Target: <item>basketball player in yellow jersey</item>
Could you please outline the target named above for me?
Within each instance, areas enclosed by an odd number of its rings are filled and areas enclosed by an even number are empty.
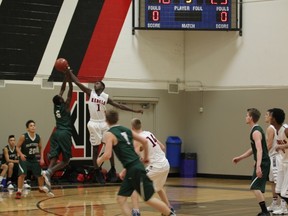
[[[96,177],[97,182],[104,184],[105,182],[96,161],[98,157],[99,153],[99,146],[101,145],[104,132],[105,132],[109,129],[105,119],[106,104],[109,104],[119,109],[133,112],[138,113],[143,113],[143,110],[134,110],[124,105],[118,103],[109,98],[109,95],[104,92],[105,84],[101,81],[97,81],[94,85],[94,89],[88,88],[81,83],[80,83],[78,78],[73,74],[71,70],[69,70],[70,75],[73,82],[85,93],[89,96],[88,107],[90,115],[90,119],[87,125],[90,135],[90,142],[93,147],[92,154],[93,165],[94,165]],[[108,174],[108,178],[110,178],[110,182],[116,182],[117,180],[114,157],[113,153],[111,159],[110,157],[111,168]]]

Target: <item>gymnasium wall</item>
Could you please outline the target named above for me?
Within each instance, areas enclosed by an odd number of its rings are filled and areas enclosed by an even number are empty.
[[[248,90],[216,91],[207,91],[203,93],[195,92],[186,92],[182,91],[178,94],[170,94],[166,91],[162,90],[138,90],[140,89],[129,90],[113,88],[107,88],[107,92],[114,98],[124,97],[147,98],[158,98],[159,100],[155,106],[155,134],[164,144],[168,136],[179,136],[182,140],[182,152],[196,152],[198,156],[198,173],[205,174],[230,175],[250,175],[251,170],[253,163],[252,158],[242,162],[238,166],[233,165],[231,161],[233,157],[246,151],[250,146],[249,136],[250,128],[245,123],[246,109],[250,107],[257,107],[263,114],[259,123],[265,129],[267,125],[264,122],[264,114],[266,110],[272,107],[282,107],[287,113],[286,104],[286,96],[287,90]],[[54,117],[52,111],[52,105],[51,98],[60,91],[58,86],[53,90],[45,90],[36,85],[19,85],[9,84],[4,88],[0,88],[0,96],[2,100],[0,116],[1,121],[0,142],[0,148],[4,147],[7,143],[7,138],[9,134],[15,134],[18,138],[25,130],[25,122],[29,119],[34,119],[37,124],[37,130],[43,140],[43,145],[46,145],[54,127]],[[203,113],[199,112],[199,106],[203,107]],[[125,111],[120,111],[120,117],[123,116]],[[122,167],[117,164],[118,169]],[[131,126],[126,122],[127,127]],[[129,123],[129,118],[125,120]],[[85,143],[89,147],[89,142]]]
[[[245,122],[246,112],[247,108],[255,107],[259,109],[262,115],[258,123],[265,131],[268,125],[264,121],[265,112],[269,109],[275,107],[281,107],[286,113],[286,117],[288,112],[286,95],[288,90],[272,89],[267,90],[242,90],[220,91],[205,91],[203,97],[203,113],[199,112],[200,97],[199,93],[195,92],[187,93],[185,104],[187,108],[186,122],[185,147],[185,152],[197,152],[198,156],[198,169],[199,173],[227,175],[250,175],[253,168],[254,162],[252,157],[242,161],[235,166],[232,162],[232,158],[241,154],[250,148],[250,127]]]
[[[286,78],[287,68],[285,63],[288,52],[288,45],[287,41],[288,33],[288,27],[285,23],[288,17],[286,10],[288,6],[288,2],[284,0],[275,0],[271,1],[261,0],[244,0],[243,9],[243,35],[241,38],[236,32],[185,32],[185,66],[186,82],[193,80],[200,80],[205,88],[215,90],[273,88],[287,88],[287,82]]]
[[[249,129],[245,122],[246,109],[250,107],[256,107],[264,114],[267,109],[273,107],[282,107],[286,111],[286,94],[287,90],[286,73],[286,61],[288,46],[287,40],[288,28],[285,22],[288,18],[288,14],[284,11],[288,6],[288,2],[284,0],[264,1],[247,0],[243,6],[243,37],[238,36],[238,32],[137,31],[133,36],[131,27],[132,17],[131,6],[128,7],[128,12],[125,16],[119,34],[115,40],[115,46],[106,47],[106,40],[109,34],[101,36],[99,44],[110,50],[110,54],[104,53],[108,63],[96,75],[102,74],[107,87],[107,91],[111,96],[128,97],[144,97],[159,98],[155,110],[156,136],[165,142],[167,136],[176,135],[182,138],[182,151],[189,152],[196,152],[198,156],[198,173],[209,174],[238,175],[250,175],[253,163],[252,158],[235,166],[231,163],[232,157],[242,153],[249,147]],[[65,28],[56,22],[50,38],[45,49],[34,78],[30,81],[24,81],[4,79],[4,86],[0,88],[1,108],[0,117],[1,121],[0,140],[0,147],[6,146],[8,134],[14,133],[18,137],[25,129],[25,121],[31,118],[37,122],[38,131],[46,144],[54,126],[51,98],[59,91],[59,81],[61,77],[53,69],[53,63],[62,50],[63,55],[78,51],[76,46],[71,50],[64,52],[63,47],[65,39],[65,33],[69,28],[69,17],[73,17],[71,10],[77,6],[77,0],[62,0],[65,7],[60,10],[58,18],[64,19]],[[71,65],[75,70],[76,75],[81,69],[81,57],[72,55]],[[54,80],[54,90],[41,88],[42,79],[51,79],[51,73]],[[178,83],[180,90],[179,94],[168,94],[168,83]],[[115,32],[114,25],[106,25],[106,32]],[[127,5],[127,1],[123,1],[122,10],[123,14]],[[1,35],[0,45],[5,43],[5,37]],[[265,128],[262,115],[260,124]],[[111,16],[107,23],[115,22]],[[198,112],[200,107],[204,108],[203,113]],[[89,74],[93,72],[93,68],[89,68]],[[3,65],[0,59],[0,70]],[[106,2],[116,2],[112,0],[106,0]],[[1,9],[2,5],[6,0],[2,0]],[[69,6],[69,10],[65,10]]]
[[[49,138],[55,126],[55,122],[53,112],[53,105],[52,100],[53,96],[59,92],[59,85],[52,89],[41,89],[40,86],[32,85],[7,84],[4,88],[0,88],[0,98],[2,99],[0,117],[1,121],[0,140],[0,149],[7,145],[8,135],[14,134],[17,140],[22,133],[26,132],[26,128],[25,124],[27,120],[32,119],[36,122],[37,131],[42,139],[42,144],[44,149],[49,142]],[[123,89],[107,88],[106,92],[116,101],[120,98],[134,98],[141,102],[133,101],[141,106],[143,103],[147,104],[152,97],[151,103],[155,103],[154,115],[155,119],[145,125],[145,129],[153,131],[164,144],[168,136],[177,136],[184,137],[186,131],[183,123],[186,118],[186,113],[180,110],[179,106],[185,99],[185,94],[170,94],[166,91],[160,90],[127,90]],[[78,96],[77,101],[74,101],[79,89],[75,86],[74,97],[71,110],[72,113],[77,113],[77,118],[72,120],[75,131],[73,133],[73,155],[74,159],[87,161],[90,156],[91,159],[88,131],[86,127],[86,117],[85,108],[80,106],[86,103]],[[145,123],[148,112],[144,107],[144,114],[134,114],[130,112],[119,110],[120,116],[120,122],[129,128],[132,117],[138,117]],[[117,163],[117,171],[122,167]],[[114,108],[107,104],[108,109]],[[108,161],[104,167],[109,166]],[[123,99],[118,102],[123,103]],[[132,100],[127,100],[129,104]],[[172,114],[177,112],[177,116]]]
[[[260,124],[265,130],[267,126],[264,122],[264,115],[267,109],[274,107],[283,108],[287,113],[287,103],[286,96],[288,83],[286,77],[287,72],[286,59],[288,55],[288,44],[286,39],[288,35],[288,26],[284,24],[288,17],[285,8],[288,8],[288,2],[284,0],[267,1],[261,0],[257,1],[247,0],[243,2],[243,34],[241,38],[237,32],[185,32],[184,40],[185,66],[184,74],[185,80],[184,88],[191,99],[189,104],[192,108],[187,116],[190,134],[186,139],[185,151],[198,152],[198,169],[200,173],[238,175],[250,175],[254,162],[251,158],[242,162],[236,166],[231,163],[232,158],[241,154],[250,147],[249,135],[250,129],[245,123],[246,108],[257,107],[262,113]],[[205,112],[199,113],[199,107],[203,107]],[[198,97],[196,104],[194,99]]]

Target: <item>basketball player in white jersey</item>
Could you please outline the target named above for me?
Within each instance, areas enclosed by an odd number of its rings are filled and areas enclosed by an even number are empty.
[[[277,132],[277,137],[276,135],[277,142],[276,151],[280,152],[282,156],[282,160],[278,168],[276,184],[275,192],[283,199],[287,202],[281,206],[280,209],[273,211],[273,214],[288,214],[287,206],[286,205],[288,201],[288,148],[288,130],[287,125],[283,125],[285,118],[285,114],[283,110],[278,108],[274,108],[272,111],[271,115],[271,119],[270,123],[274,126]]]
[[[282,155],[278,152],[276,151],[277,141],[277,135],[275,127],[270,123],[271,121],[273,109],[268,109],[265,115],[265,122],[269,124],[269,125],[266,130],[266,137],[270,160],[270,167],[269,180],[271,184],[271,187],[273,200],[270,206],[266,208],[268,209],[268,211],[272,212],[277,210],[280,208],[278,204],[278,195],[275,191],[276,186],[278,169],[279,165],[282,161]],[[283,209],[286,205],[286,204],[285,200],[281,199],[281,203],[280,205]]]
[[[170,203],[167,197],[167,195],[164,189],[165,184],[169,173],[170,167],[169,163],[165,155],[165,147],[151,132],[147,131],[143,131],[140,119],[134,118],[131,122],[132,130],[148,140],[149,163],[146,167],[147,176],[153,181],[154,188],[157,193],[162,201],[170,208],[172,212],[175,212]],[[134,207],[132,211],[132,216],[136,216],[140,215],[137,202],[138,200],[138,195],[135,191],[131,196],[133,207]],[[135,141],[134,146],[136,151],[141,157],[141,152],[142,148],[141,144]]]
[[[117,103],[110,98],[108,94],[104,93],[105,85],[102,81],[96,81],[94,85],[94,89],[88,88],[81,83],[77,77],[73,74],[71,70],[69,70],[70,75],[73,82],[85,93],[89,96],[88,107],[90,115],[90,119],[87,125],[90,135],[90,142],[93,148],[92,151],[92,156],[93,164],[95,169],[96,179],[99,183],[104,184],[105,182],[103,177],[100,171],[100,169],[96,162],[100,151],[99,147],[101,146],[102,142],[103,134],[109,129],[107,124],[105,118],[106,105],[109,104],[119,109],[133,112],[138,113],[143,113],[143,110],[134,110],[122,104]],[[117,180],[115,165],[114,159],[114,155],[113,153],[111,159],[110,157],[111,168],[108,174],[110,177],[110,182],[116,182]]]

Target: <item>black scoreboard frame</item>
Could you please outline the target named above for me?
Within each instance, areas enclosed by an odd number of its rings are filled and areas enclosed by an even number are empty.
[[[135,34],[135,30],[171,30],[192,31],[239,31],[239,35],[242,36],[242,19],[243,9],[242,4],[243,6],[243,0],[230,0],[236,2],[236,6],[237,6],[236,10],[236,14],[234,19],[236,19],[234,26],[227,29],[223,28],[216,29],[214,28],[163,28],[149,28],[145,27],[145,18],[146,14],[145,13],[145,9],[143,9],[143,3],[145,6],[145,1],[147,1],[148,0],[132,0],[132,32],[133,36]],[[136,10],[138,10],[138,13],[136,13]],[[138,4],[136,4],[136,1],[137,1]],[[138,14],[138,17],[135,16]],[[136,24],[136,20],[137,22],[137,27]]]

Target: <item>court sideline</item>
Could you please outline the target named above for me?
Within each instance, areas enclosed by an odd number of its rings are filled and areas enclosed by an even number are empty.
[[[120,184],[106,184],[104,187],[97,184],[74,184],[72,185],[57,185],[52,188],[55,194],[55,198],[50,198],[34,189],[30,192],[26,196],[19,200],[14,199],[15,193],[9,197],[8,192],[2,192],[0,200],[0,216],[45,216],[49,215],[64,216],[117,216],[122,214],[116,202],[115,197]],[[202,215],[217,216],[231,216],[237,214],[248,216],[258,215],[259,209],[258,204],[253,195],[249,190],[249,180],[235,180],[204,178],[168,178],[166,186],[166,191],[171,202],[176,210],[178,216],[198,216]],[[161,215],[141,201],[140,204],[141,216]],[[266,201],[269,206],[271,200],[270,186],[268,182],[266,196]]]

